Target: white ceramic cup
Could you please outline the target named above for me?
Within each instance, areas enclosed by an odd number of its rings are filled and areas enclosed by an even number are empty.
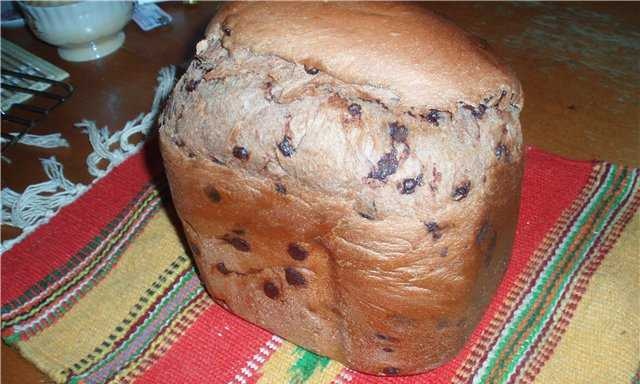
[[[38,38],[50,44],[57,46],[59,55],[64,59],[70,61],[88,61],[101,58],[117,50],[124,43],[125,35],[122,30],[132,17],[133,3],[129,1],[38,1],[32,2],[20,1],[19,4],[23,11],[28,25]]]

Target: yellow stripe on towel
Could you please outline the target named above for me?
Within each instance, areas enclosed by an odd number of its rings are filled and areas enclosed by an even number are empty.
[[[85,357],[104,341],[118,324],[124,319],[146,290],[170,264],[184,252],[174,226],[164,210],[159,210],[151,219],[135,241],[131,243],[119,262],[99,284],[91,290],[62,317],[43,331],[24,342],[19,342],[18,347],[28,359],[37,363],[38,367],[58,381],[65,381],[64,371]]]
[[[289,342],[284,341],[277,351],[272,354],[268,360],[259,371],[260,378],[258,382],[260,384],[286,383],[291,384],[329,384],[335,379],[343,368],[342,364],[332,361],[325,357],[319,356],[312,353]]]
[[[640,262],[638,258],[640,250],[640,215],[636,214],[595,273],[562,339],[556,348],[552,358],[544,365],[535,382],[544,383],[631,383],[636,370],[640,353],[640,302],[637,295],[640,289]]]

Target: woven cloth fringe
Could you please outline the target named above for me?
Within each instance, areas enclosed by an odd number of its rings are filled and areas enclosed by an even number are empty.
[[[171,66],[166,68],[161,69],[158,78],[159,84],[153,102],[151,111],[146,114],[141,114],[134,119],[126,123],[124,128],[110,135],[107,127],[98,129],[94,121],[84,120],[74,126],[81,128],[89,135],[89,139],[94,150],[87,158],[87,164],[89,172],[92,176],[99,178],[103,176],[139,149],[143,142],[133,145],[128,141],[132,135],[141,133],[147,136],[154,123],[161,104],[165,99],[173,87],[175,75],[175,67]],[[104,169],[99,168],[98,164],[104,160],[108,160],[108,166]],[[119,148],[111,149],[115,144],[119,144]]]
[[[2,224],[20,228],[22,232],[18,237],[0,243],[0,255],[21,241],[29,234],[52,217],[63,207],[71,203],[91,187],[83,184],[75,184],[64,177],[63,166],[54,157],[40,160],[49,179],[50,180],[27,187],[23,193],[16,192],[9,188],[3,188],[1,192]],[[85,128],[94,151],[87,158],[88,172],[95,177],[92,184],[106,175],[116,166],[140,149],[145,139],[134,145],[129,142],[131,135],[141,133],[147,137],[155,122],[161,106],[173,87],[175,79],[175,66],[161,68],[157,77],[158,85],[156,89],[151,111],[145,114],[141,114],[134,119],[126,123],[124,128],[110,135],[106,127],[98,129],[93,121],[84,120],[75,126]],[[45,148],[53,148],[66,144],[68,147],[68,142],[58,134],[38,136],[20,140],[24,144],[35,145]],[[101,169],[97,166],[103,159],[108,161],[106,168]]]
[[[52,134],[41,135],[29,134],[24,134],[20,139],[17,144],[32,146],[49,149],[56,148],[69,147],[68,141],[62,137],[60,133],[54,133]],[[2,154],[1,159],[8,164],[12,163],[11,159],[3,155]],[[0,138],[0,143],[5,143],[11,141],[11,139],[4,137]],[[7,134],[15,137],[21,134],[12,132]]]
[[[40,159],[45,173],[50,180],[28,186],[22,194],[17,193],[9,188],[5,188],[1,190],[2,206],[2,223],[8,225],[27,230],[37,225],[40,221],[53,215],[57,208],[73,200],[75,196],[83,192],[87,187],[81,184],[75,184],[64,177],[62,165],[53,157]]]
[[[18,144],[33,146],[43,148],[54,148],[69,147],[68,141],[62,137],[60,133],[54,133],[52,134],[40,135],[30,134],[26,134],[21,137]],[[4,143],[10,141],[10,139],[2,137],[0,142]],[[19,136],[19,133],[8,133],[9,135],[14,136]]]

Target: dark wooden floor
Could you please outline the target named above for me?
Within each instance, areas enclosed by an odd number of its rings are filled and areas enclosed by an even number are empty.
[[[522,81],[525,94],[525,106],[521,119],[526,142],[567,157],[582,159],[598,158],[636,166],[640,166],[640,107],[638,103],[640,76],[636,68],[640,54],[640,6],[636,3],[619,4],[605,3],[594,4],[572,3],[553,4],[432,3],[426,5],[488,41],[500,55],[508,60]],[[28,185],[45,179],[38,158],[54,155],[64,164],[66,176],[75,182],[87,183],[90,179],[84,161],[90,150],[87,137],[72,125],[84,118],[95,120],[101,126],[108,125],[111,130],[120,129],[127,120],[150,108],[157,71],[166,65],[186,63],[207,22],[215,12],[217,4],[208,2],[190,6],[180,2],[160,5],[173,16],[172,26],[144,33],[132,22],[126,28],[127,39],[123,48],[102,60],[85,63],[67,63],[58,58],[55,48],[36,40],[26,29],[2,30],[2,36],[68,71],[76,91],[71,100],[56,110],[35,128],[34,133],[61,132],[72,143],[69,149],[43,150],[20,146],[13,147],[6,152],[14,164],[3,165],[2,186],[21,191]],[[45,383],[51,381],[4,343],[2,349],[2,384]],[[3,238],[15,236],[16,230],[2,227]],[[3,124],[3,131],[10,131],[12,126]]]

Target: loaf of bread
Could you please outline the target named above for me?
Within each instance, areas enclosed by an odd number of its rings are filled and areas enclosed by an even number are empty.
[[[456,355],[481,317],[502,276],[509,259],[517,219],[522,165],[522,140],[518,117],[523,102],[520,84],[509,69],[490,54],[485,44],[416,4],[330,3],[246,3],[225,5],[210,22],[205,38],[196,45],[196,57],[176,86],[161,118],[161,146],[174,202],[200,274],[214,300],[233,313],[318,354],[328,356],[362,372],[381,375],[415,374],[437,367]]]

